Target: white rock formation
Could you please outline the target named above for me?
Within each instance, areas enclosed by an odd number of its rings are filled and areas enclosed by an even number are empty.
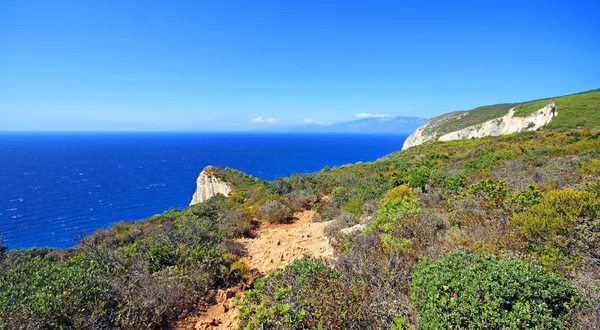
[[[459,118],[468,113],[465,111],[456,111],[432,118],[430,119],[422,125],[405,140],[402,150],[408,149],[413,146],[419,145],[431,140],[435,140],[439,136],[437,131],[440,126],[447,122],[456,118]]]
[[[486,136],[496,136],[521,132],[524,131],[536,130],[549,123],[557,114],[555,102],[551,102],[543,108],[526,117],[522,117],[514,116],[515,112],[514,108],[510,109],[505,116],[476,125],[467,127],[463,129],[443,135],[438,140],[445,141],[469,138],[478,138]]]
[[[201,203],[218,194],[223,194],[221,195],[227,196],[231,194],[232,190],[231,186],[226,182],[221,180],[213,175],[211,166],[207,166],[201,172],[197,179],[197,187],[195,192],[193,195],[190,205]]]
[[[435,140],[446,141],[467,138],[477,138],[487,136],[495,136],[514,133],[531,130],[536,130],[550,122],[557,114],[556,106],[555,102],[551,102],[543,108],[526,117],[521,117],[515,116],[515,108],[510,109],[505,116],[442,135],[438,131],[439,127],[451,120],[460,120],[461,117],[468,114],[468,112],[459,112],[449,113],[429,120],[421,126],[405,140],[402,150],[430,141]]]
[[[413,146],[419,145],[428,141],[432,138],[426,134],[424,134],[425,130],[427,129],[430,124],[428,121],[416,129],[404,142],[402,149],[403,150],[407,149]]]

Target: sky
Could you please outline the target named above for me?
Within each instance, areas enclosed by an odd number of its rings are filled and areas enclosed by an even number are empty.
[[[455,110],[467,110],[481,105],[531,100],[600,88],[600,1],[378,1],[283,0],[211,1],[129,1],[119,0],[53,1],[2,0],[0,4],[0,131],[88,131],[121,130],[229,131],[246,130],[273,125],[317,124],[338,122],[383,115],[431,117]]]

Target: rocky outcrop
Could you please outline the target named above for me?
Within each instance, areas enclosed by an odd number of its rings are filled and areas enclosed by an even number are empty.
[[[544,107],[525,117],[515,116],[515,108],[511,108],[505,116],[487,121],[479,124],[466,127],[456,131],[445,133],[440,132],[439,128],[445,123],[451,120],[460,120],[461,117],[469,112],[457,112],[448,114],[433,118],[417,129],[405,142],[402,149],[404,150],[423,143],[434,140],[447,141],[468,138],[478,138],[486,136],[497,136],[507,134],[536,130],[546,125],[557,115],[556,102],[551,102]]]
[[[201,172],[197,179],[197,187],[195,192],[193,195],[190,205],[201,203],[218,194],[223,194],[221,195],[227,196],[232,193],[232,189],[230,185],[226,182],[218,178],[213,174],[211,166],[207,166]]]

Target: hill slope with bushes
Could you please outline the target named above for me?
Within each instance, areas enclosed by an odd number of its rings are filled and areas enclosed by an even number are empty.
[[[267,182],[230,169],[215,168],[215,175],[232,185],[234,193],[228,197],[218,196],[200,204],[154,216],[143,221],[119,223],[83,238],[75,248],[10,250],[0,246],[0,329],[86,329],[109,328],[131,329],[168,327],[218,290],[242,284],[251,287],[240,306],[240,329],[438,329],[442,328],[513,329],[594,329],[600,322],[600,132],[587,129],[549,130],[475,139],[428,143],[388,155],[374,162],[349,164],[308,174],[297,174]],[[312,209],[322,221],[332,221],[324,231],[337,256],[331,260],[306,257],[255,281],[236,238],[253,236],[254,219],[275,224],[288,222],[292,213]]]

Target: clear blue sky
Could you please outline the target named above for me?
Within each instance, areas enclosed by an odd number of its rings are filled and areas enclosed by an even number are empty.
[[[293,124],[304,121],[333,122],[352,120],[359,113],[430,117],[450,111],[468,109],[481,105],[561,95],[600,87],[600,1],[405,1],[280,1],[127,1],[123,0],[83,1],[50,1],[2,0],[0,4],[0,130],[244,130],[259,126]]]

